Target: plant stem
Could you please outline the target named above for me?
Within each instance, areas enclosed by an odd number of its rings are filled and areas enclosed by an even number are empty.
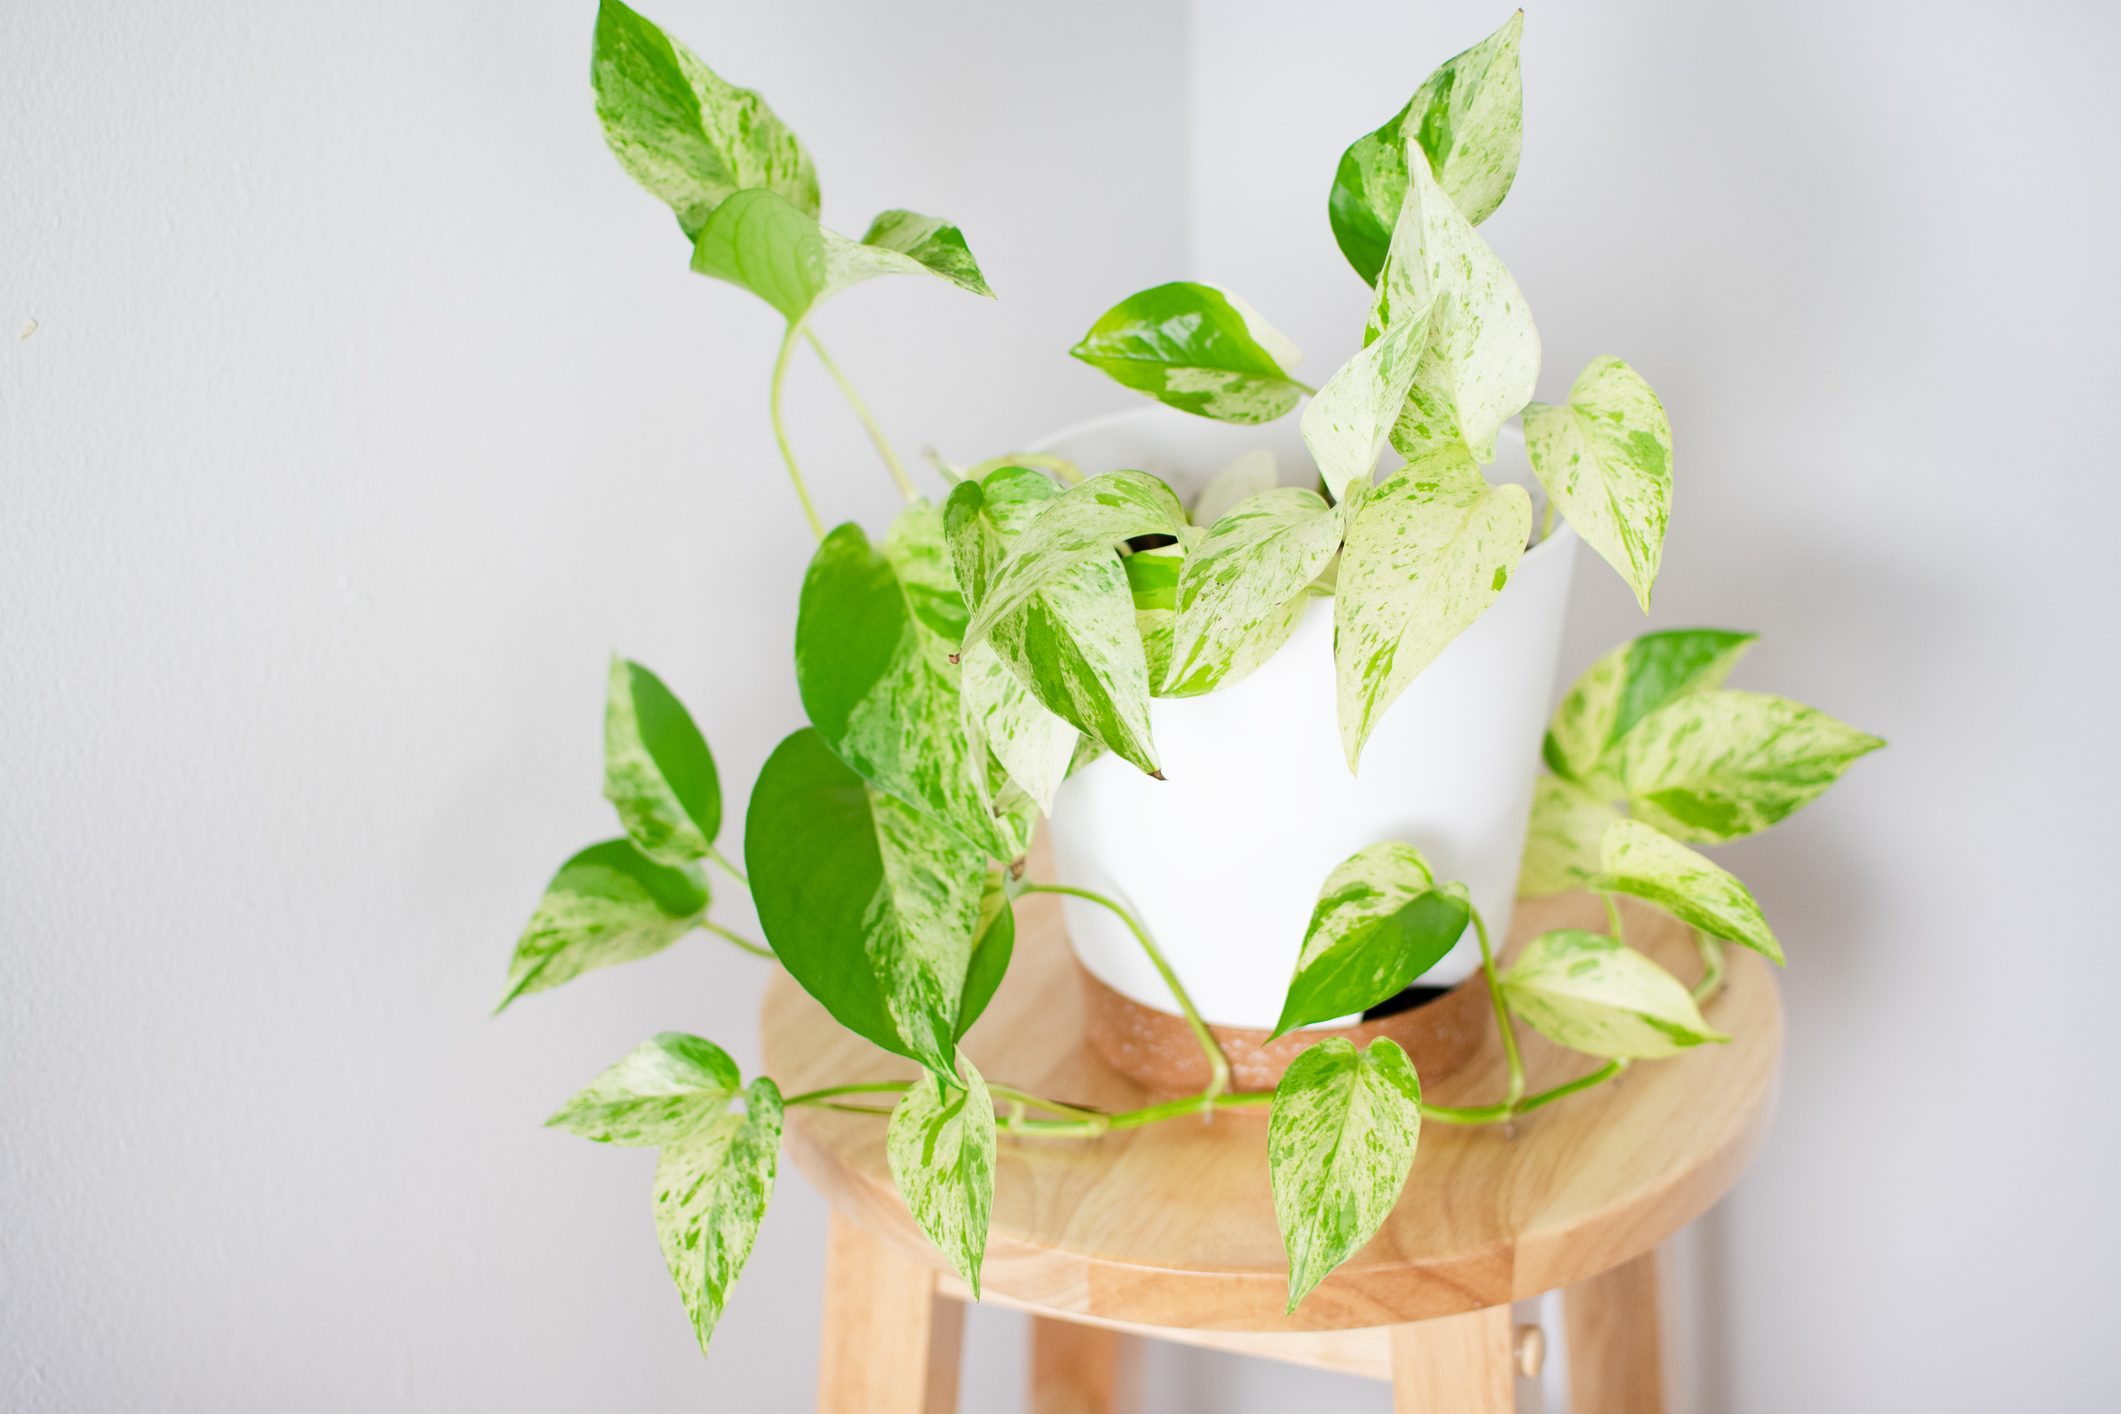
[[[1082,483],[1085,477],[1077,464],[1069,460],[1048,454],[1031,452],[1013,452],[983,460],[962,473],[962,479],[979,480],[994,471],[1007,466],[1023,466],[1049,471],[1071,486]]]
[[[1514,1107],[1522,1096],[1524,1085],[1524,1068],[1513,1026],[1510,1011],[1498,978],[1492,946],[1482,915],[1469,903],[1468,907],[1481,951],[1482,965],[1505,1054],[1508,1072],[1505,1107]]]
[[[749,886],[747,874],[710,845],[707,854],[708,860],[717,865],[748,890]]]
[[[1703,967],[1703,976],[1691,991],[1696,1003],[1704,1003],[1720,989],[1725,975],[1725,948],[1723,940],[1709,935],[1704,930],[1696,929],[1697,946]]]
[[[789,326],[776,357],[769,386],[769,415],[776,441],[801,505],[816,538],[821,541],[825,536],[825,529],[810,496],[792,451],[783,422],[781,407],[782,389],[789,360],[801,325],[793,322]]]
[[[776,957],[770,948],[746,938],[718,924],[704,918],[699,921],[701,927],[745,951],[761,957],[772,959]]]
[[[1210,1067],[1210,1083],[1202,1095],[1209,1103],[1229,1089],[1230,1067],[1227,1059],[1178,978],[1147,931],[1129,910],[1114,900],[1091,890],[1068,885],[1035,883],[1022,886],[1022,893],[1048,893],[1075,897],[1100,905],[1113,913],[1128,927],[1163,980],[1193,1032]]]
[[[1269,1092],[1213,1093],[1203,1092],[1123,1112],[1091,1115],[1079,1120],[1048,1120],[1014,1119],[1004,1127],[1010,1133],[1025,1137],[1052,1138],[1095,1138],[1112,1131],[1138,1128],[1165,1120],[1222,1109],[1270,1106],[1274,1096]]]
[[[804,329],[804,336],[860,421],[902,494],[910,502],[916,500],[918,495],[899,458],[881,427],[856,389],[830,356],[814,332]]]
[[[1624,942],[1623,926],[1615,895],[1609,892],[1601,892],[1600,896],[1606,911],[1611,935],[1616,942]]]
[[[785,1106],[817,1105],[840,1096],[863,1094],[900,1094],[908,1090],[914,1082],[904,1081],[885,1081],[837,1085],[804,1092],[784,1098]]]
[[[934,467],[947,484],[954,486],[965,479],[963,472],[950,463],[934,446],[928,446],[923,449],[925,459]]]
[[[1615,1077],[1627,1068],[1629,1060],[1622,1058],[1610,1060],[1597,1070],[1529,1097],[1516,1106],[1516,1114],[1524,1114],[1571,1094],[1590,1088]]]

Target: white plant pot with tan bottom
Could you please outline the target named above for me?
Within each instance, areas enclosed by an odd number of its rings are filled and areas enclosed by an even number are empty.
[[[1334,866],[1363,846],[1389,840],[1410,842],[1426,855],[1440,878],[1463,881],[1499,943],[1509,923],[1578,539],[1565,525],[1532,547],[1489,610],[1436,658],[1385,712],[1362,753],[1359,775],[1347,768],[1337,723],[1331,598],[1316,599],[1282,650],[1249,677],[1203,697],[1154,699],[1150,723],[1165,779],[1159,782],[1109,754],[1078,771],[1059,791],[1049,831],[1058,880],[1119,898],[1144,921],[1205,1019],[1223,1029],[1266,1032],[1276,1020],[1320,885]],[[1293,415],[1264,427],[1234,427],[1151,407],[1085,423],[1050,440],[1044,448],[1092,473],[1132,466],[1165,478],[1187,504],[1213,473],[1255,447],[1273,451],[1282,484],[1315,486],[1316,474]],[[1177,1017],[1170,993],[1123,923],[1095,903],[1061,899],[1071,945],[1097,991],[1137,1005],[1158,1021]],[[1421,982],[1448,987],[1478,971],[1478,944],[1471,929]],[[1486,475],[1522,483],[1542,502],[1515,428],[1509,428]],[[1103,1038],[1093,1035],[1111,1058],[1111,1016]],[[1233,1052],[1242,1083],[1249,1067]]]

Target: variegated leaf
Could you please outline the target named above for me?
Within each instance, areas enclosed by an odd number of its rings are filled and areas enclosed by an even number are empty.
[[[1455,883],[1437,884],[1426,860],[1412,845],[1382,842],[1362,848],[1334,868],[1321,889],[1274,1034],[1363,1012],[1398,994],[1447,954],[1469,924],[1469,903],[1463,887]]]
[[[1141,641],[1152,695],[1158,693],[1170,670],[1175,629],[1179,579],[1188,555],[1187,546],[1182,542],[1135,551],[1120,558],[1134,607],[1137,632]]]
[[[1178,579],[1169,684],[1190,694],[1237,680],[1236,668],[1256,666],[1262,659],[1253,649],[1263,635],[1279,643],[1293,627],[1290,605],[1301,608],[1307,589],[1340,551],[1344,516],[1312,490],[1279,486],[1248,499],[1215,523],[1185,561]]]
[[[1401,470],[1362,502],[1348,531],[1340,567],[1335,605],[1335,644],[1341,736],[1351,771],[1384,709],[1402,693],[1420,671],[1494,601],[1523,554],[1530,531],[1531,511],[1528,494],[1515,484],[1490,485],[1482,479],[1462,446],[1447,444]]]
[[[785,739],[764,764],[751,796],[745,827],[746,858],[755,908],[776,955],[792,976],[843,1025],[890,1051],[945,1070],[954,1054],[957,1023],[987,869],[986,853],[925,815],[868,785],[833,754],[817,731],[806,728]]]
[[[1252,424],[1270,421],[1291,410],[1303,389],[1287,372],[1299,359],[1295,347],[1242,300],[1216,287],[1190,282],[1173,282],[1141,291],[1105,312],[1069,353],[1125,385],[1177,409],[1226,422]]]
[[[707,1128],[663,1147],[655,1170],[654,1207],[658,1237],[670,1275],[678,1288],[704,1353],[727,1299],[749,1256],[774,1185],[783,1120],[783,1101],[772,1080],[760,1077],[747,1088],[743,1115],[729,1114]]]
[[[978,1299],[993,1193],[996,1150],[996,1121],[987,1085],[968,1057],[959,1055],[960,1083],[944,1084],[934,1072],[922,1075],[895,1106],[887,1128],[886,1157],[896,1184],[917,1224]]]
[[[605,724],[605,796],[615,807],[629,836],[649,856],[672,865],[706,857],[718,832],[722,805],[717,769],[710,750],[686,709],[658,678],[643,666],[614,657],[611,663]]]
[[[1079,735],[1074,726],[1044,706],[1002,658],[991,640],[964,653],[961,659],[963,701],[974,731],[993,753],[1009,779],[1022,788],[1040,813],[1051,814],[1054,795],[1065,775]]]
[[[1682,841],[1716,843],[1749,835],[1779,822],[1821,794],[1857,759],[1885,743],[1813,708],[1773,695],[1718,689],[1684,695],[1642,718],[1621,740],[1620,780],[1636,816]]]
[[[1407,186],[1410,143],[1419,147],[1438,182],[1470,224],[1479,225],[1500,206],[1514,179],[1521,149],[1522,99],[1519,53],[1523,16],[1519,10],[1486,39],[1448,60],[1425,80],[1406,107],[1380,128],[1351,144],[1340,161],[1328,206],[1332,227],[1343,253],[1366,283],[1374,283],[1385,260]]]
[[[1542,749],[1546,762],[1557,774],[1572,779],[1604,800],[1619,796],[1617,745],[1642,717],[1686,693],[1719,687],[1753,643],[1757,635],[1726,630],[1694,629],[1651,632],[1605,654],[1576,679],[1554,715]]]
[[[1240,502],[1280,484],[1275,452],[1264,447],[1251,450],[1234,459],[1209,477],[1191,506],[1191,520],[1196,527],[1211,526]]]
[[[1009,896],[1005,868],[990,870],[984,882],[971,951],[961,995],[956,1034],[961,1041],[990,1003],[1004,977],[1013,955],[1014,935],[1013,906]]]
[[[1594,887],[1646,899],[1710,935],[1752,948],[1780,965],[1784,955],[1753,895],[1741,881],[1706,858],[1642,822],[1618,817],[1608,825],[1601,844],[1601,874]]]
[[[716,1045],[696,1036],[669,1030],[642,1043],[567,1101],[546,1123],[592,1140],[632,1147],[654,1147],[680,1139],[720,1119],[743,1085],[737,1064]]]
[[[1093,477],[1034,508],[1034,513],[1009,544],[1004,558],[988,578],[964,635],[967,647],[984,639],[997,621],[1015,612],[1043,587],[1081,565],[1102,561],[1127,540],[1150,535],[1179,536],[1188,526],[1182,507],[1168,485],[1146,472],[1121,469]]]
[[[726,83],[666,32],[618,0],[600,0],[593,41],[592,78],[598,116],[613,154],[638,183],[672,209],[688,239],[696,237],[715,208],[740,189],[767,188],[813,218],[819,210],[818,182],[810,156],[756,92]]]
[[[1535,938],[1500,976],[1504,994],[1514,1014],[1548,1039],[1567,1048],[1606,1058],[1647,1058],[1669,1055],[1702,1043],[1730,1039],[1707,1025],[1687,988],[1650,959],[1608,936],[1575,929],[1558,929]]]
[[[1609,356],[1594,359],[1572,385],[1566,405],[1533,404],[1525,410],[1524,427],[1531,464],[1555,506],[1584,539],[1628,581],[1645,613],[1660,564],[1672,496],[1671,429],[1663,409],[1651,387],[1623,361]]]
[[[1555,775],[1542,774],[1535,786],[1531,816],[1517,886],[1519,897],[1535,897],[1590,888],[1601,868],[1601,844],[1608,824],[1623,817],[1578,785]]]
[[[1317,1284],[1370,1240],[1394,1207],[1410,1172],[1418,1141],[1421,1115],[1419,1080],[1403,1049],[1381,1037],[1360,1052],[1347,1039],[1336,1037],[1315,1044],[1298,1055],[1277,1086],[1269,1123],[1268,1152],[1274,1206],[1289,1262],[1289,1309],[1290,1313]]]
[[[945,219],[896,208],[877,215],[859,245],[865,249],[891,252],[907,256],[932,272],[970,292],[990,298],[994,296],[958,227]]]
[[[908,212],[886,212],[870,232],[886,241],[910,242],[910,249],[851,240],[821,226],[814,216],[768,190],[747,190],[736,193],[714,209],[696,236],[691,266],[695,272],[738,285],[765,300],[793,324],[802,321],[824,298],[869,279],[890,274],[933,274],[975,293],[991,296],[956,227]]]
[[[1428,310],[1417,310],[1399,317],[1331,376],[1306,407],[1301,422],[1302,435],[1328,490],[1337,501],[1345,497],[1351,484],[1370,477],[1406,402],[1427,347]]]
[[[627,838],[592,845],[570,858],[555,874],[515,949],[501,1009],[521,996],[555,987],[593,969],[648,956],[665,949],[698,926],[710,900],[706,881],[695,865],[667,866],[648,858]]]
[[[1424,163],[1416,161],[1384,270],[1379,277],[1369,327],[1372,337],[1426,314],[1426,344],[1406,406],[1392,432],[1392,441],[1411,462],[1433,447],[1461,441],[1479,462],[1491,461],[1498,429],[1532,399],[1539,369],[1540,339],[1527,304],[1510,273],[1439,188]]]

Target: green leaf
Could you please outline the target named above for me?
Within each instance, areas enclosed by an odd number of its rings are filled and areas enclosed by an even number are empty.
[[[1185,560],[1178,579],[1169,682],[1191,693],[1234,681],[1263,661],[1292,632],[1309,588],[1340,550],[1345,518],[1313,490],[1279,486],[1248,499],[1217,521]]]
[[[615,807],[628,834],[646,855],[674,865],[706,857],[718,832],[722,805],[718,774],[709,747],[684,707],[659,679],[642,665],[614,657],[611,665],[605,725],[605,796]]]
[[[1608,356],[1594,359],[1572,385],[1566,405],[1531,404],[1524,413],[1524,427],[1531,464],[1554,504],[1577,532],[1629,582],[1645,614],[1648,610],[1669,516],[1672,491],[1670,426],[1659,400],[1646,382],[1621,360]]]
[[[737,1063],[712,1042],[684,1033],[667,1030],[644,1042],[571,1098],[545,1123],[591,1140],[633,1147],[653,1147],[676,1141],[716,1121],[743,1087]]]
[[[785,739],[763,765],[746,816],[746,857],[755,908],[774,951],[789,973],[844,1026],[889,1051],[945,1069],[955,1049],[956,1028],[986,871],[986,853],[918,811],[868,785],[833,754],[817,731],[805,728]]]
[[[1211,526],[1241,502],[1279,484],[1277,461],[1272,449],[1262,447],[1251,450],[1237,457],[1209,477],[1191,506],[1191,522],[1198,527]]]
[[[1227,422],[1257,425],[1278,418],[1293,408],[1305,390],[1285,371],[1300,359],[1295,347],[1243,301],[1213,286],[1175,281],[1136,293],[1104,313],[1069,353],[1125,385],[1179,410]]]
[[[1719,687],[1756,639],[1754,634],[1712,628],[1647,633],[1605,654],[1576,679],[1554,715],[1542,749],[1549,768],[1608,799],[1620,795],[1616,746],[1644,716],[1687,693]]]
[[[1567,1048],[1606,1058],[1644,1058],[1666,1056],[1705,1042],[1730,1039],[1708,1027],[1688,989],[1650,959],[1607,936],[1576,929],[1558,929],[1534,939],[1500,977],[1505,996],[1514,1013],[1548,1039]]]
[[[990,295],[956,227],[908,212],[886,212],[871,229],[871,236],[890,242],[911,242],[910,249],[854,241],[822,227],[814,216],[768,190],[747,190],[735,194],[716,207],[697,234],[691,266],[695,272],[738,285],[763,299],[795,324],[826,298],[869,279],[889,274],[932,274],[979,294]]]
[[[1306,407],[1301,422],[1302,435],[1326,485],[1336,500],[1346,499],[1350,485],[1371,475],[1407,400],[1427,348],[1428,310],[1419,310],[1401,317],[1336,371]]]
[[[959,1008],[956,1035],[961,1041],[991,1001],[1003,979],[1013,954],[1014,935],[1013,908],[1008,894],[1006,870],[995,869],[986,876]]]
[[[1116,556],[1118,546],[1131,539],[1149,535],[1179,536],[1187,526],[1183,509],[1168,485],[1144,471],[1118,470],[1092,477],[1038,507],[1017,533],[979,592],[964,638],[968,647],[984,639],[997,621],[1019,609],[1042,588],[1080,566]]]
[[[887,1157],[894,1180],[917,1224],[963,1279],[977,1301],[993,1196],[996,1147],[995,1115],[987,1085],[968,1057],[959,1056],[962,1082],[945,1085],[932,1071],[914,1082],[894,1109],[887,1128]]]
[[[1623,818],[1577,784],[1554,775],[1542,774],[1535,786],[1527,839],[1516,890],[1520,897],[1534,897],[1591,888],[1601,868],[1600,846],[1608,823]]]
[[[1424,668],[1497,597],[1524,551],[1531,526],[1530,498],[1520,486],[1484,482],[1463,447],[1447,444],[1405,467],[1361,502],[1348,533],[1337,580],[1335,642],[1341,735],[1351,771],[1380,716]]]
[[[1335,867],[1322,885],[1274,1035],[1365,1011],[1401,992],[1449,952],[1467,926],[1471,914],[1465,890],[1457,884],[1438,885],[1424,857],[1410,845],[1385,842],[1364,847]]]
[[[1494,34],[1447,61],[1425,80],[1406,107],[1380,128],[1352,143],[1339,162],[1329,203],[1329,219],[1341,249],[1364,282],[1374,284],[1385,259],[1407,186],[1410,141],[1425,154],[1427,168],[1469,223],[1479,225],[1500,206],[1514,180],[1521,150],[1522,98],[1519,52],[1523,15],[1518,10]]]
[[[809,155],[756,92],[727,84],[658,26],[617,0],[600,0],[593,41],[592,78],[598,116],[613,154],[640,185],[673,209],[688,239],[697,236],[713,210],[740,189],[767,188],[814,218],[819,208],[818,181]]]
[[[1749,835],[1779,822],[1824,792],[1857,759],[1885,744],[1820,711],[1774,695],[1718,689],[1684,695],[1642,718],[1621,742],[1621,782],[1636,817],[1683,841],[1715,844]]]
[[[958,669],[950,662],[965,618],[942,544],[939,512],[925,502],[907,508],[879,554],[853,522],[838,526],[820,543],[804,579],[798,611],[795,658],[798,688],[807,716],[834,753],[865,780],[1002,858],[1008,846],[997,837],[983,780],[984,754],[967,725]]]
[[[667,1267],[682,1297],[702,1351],[706,1350],[730,1290],[747,1261],[775,1181],[783,1117],[782,1099],[772,1080],[760,1077],[746,1091],[743,1115],[730,1114],[695,1134],[664,1146],[655,1171],[654,1204],[657,1232]]]
[[[590,846],[568,859],[555,874],[516,947],[501,1008],[524,995],[553,988],[590,970],[651,955],[668,947],[697,926],[710,901],[706,880],[694,866],[668,867],[647,857],[628,839],[617,839]]]
[[[1189,552],[1186,543],[1182,542],[1140,550],[1121,557],[1121,565],[1134,607],[1136,628],[1142,643],[1148,679],[1153,696],[1165,681],[1171,666],[1179,580]]]
[[[1400,1046],[1381,1037],[1360,1052],[1347,1039],[1334,1037],[1307,1048],[1292,1062],[1276,1089],[1269,1127],[1268,1154],[1275,1210],[1290,1264],[1288,1312],[1336,1267],[1370,1240],[1394,1207],[1411,1169],[1420,1130],[1420,1085],[1413,1066]]]
[[[1522,293],[1507,269],[1443,194],[1425,167],[1417,164],[1377,287],[1366,342],[1406,322],[1425,320],[1425,347],[1405,406],[1390,438],[1411,462],[1433,447],[1461,441],[1479,462],[1492,461],[1497,431],[1532,399],[1539,369],[1540,337]]]
[[[1742,882],[1697,852],[1677,842],[1652,827],[1632,819],[1616,818],[1608,825],[1601,844],[1601,874],[1594,887],[1645,899],[1709,934],[1756,950],[1780,966],[1784,954],[1754,897]]]

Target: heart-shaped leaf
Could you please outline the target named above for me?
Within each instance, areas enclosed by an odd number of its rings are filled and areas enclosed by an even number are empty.
[[[1226,422],[1252,424],[1271,421],[1292,409],[1305,390],[1286,370],[1298,361],[1297,349],[1245,302],[1216,287],[1190,282],[1172,282],[1138,292],[1104,313],[1069,353],[1125,385],[1180,410]]]
[[[1470,910],[1464,888],[1456,884],[1438,885],[1424,857],[1409,844],[1387,842],[1364,847],[1335,867],[1323,884],[1274,1035],[1365,1011],[1402,991],[1447,954],[1469,924]]]
[[[568,1100],[545,1124],[597,1141],[632,1147],[653,1147],[676,1141],[720,1119],[743,1085],[737,1065],[719,1046],[696,1036],[671,1030],[645,1041]]]
[[[1652,827],[1632,819],[1616,818],[1607,827],[1601,845],[1601,874],[1594,887],[1643,898],[1713,936],[1753,948],[1780,966],[1784,955],[1753,895],[1741,881],[1697,852],[1677,842]]]
[[[1577,784],[1557,776],[1542,774],[1535,786],[1531,816],[1517,886],[1519,897],[1533,897],[1591,888],[1601,868],[1601,845],[1607,825],[1622,817]]]
[[[592,80],[598,116],[613,154],[638,183],[672,209],[688,239],[697,236],[713,211],[739,189],[767,188],[813,218],[819,209],[819,187],[811,157],[756,92],[728,84],[663,30],[618,0],[600,0],[593,39]]]
[[[1619,796],[1617,745],[1643,717],[1686,693],[1719,687],[1753,643],[1756,635],[1714,628],[1649,632],[1602,656],[1577,678],[1555,712],[1542,750],[1549,768],[1607,800]]]
[[[1616,357],[1595,358],[1575,381],[1565,405],[1532,404],[1525,410],[1524,427],[1532,466],[1554,504],[1577,532],[1629,582],[1644,612],[1648,610],[1670,512],[1672,485],[1670,426],[1660,402],[1645,380]]]
[[[1669,1055],[1702,1043],[1730,1039],[1707,1025],[1687,988],[1650,959],[1607,936],[1576,929],[1559,929],[1536,937],[1500,976],[1504,994],[1513,1012],[1547,1039],[1570,1049],[1606,1058],[1645,1058]]]
[[[1427,348],[1428,310],[1416,310],[1401,316],[1336,371],[1306,407],[1301,422],[1302,435],[1331,494],[1338,500],[1346,498],[1349,486],[1370,476],[1408,399]]]
[[[1424,81],[1406,107],[1380,128],[1352,143],[1339,162],[1329,204],[1329,217],[1338,245],[1365,283],[1374,283],[1385,260],[1407,187],[1409,154],[1417,146],[1435,178],[1470,224],[1479,225],[1500,206],[1515,177],[1521,148],[1522,96],[1519,53],[1523,16],[1518,10],[1492,35],[1444,63]]]
[[[672,868],[648,858],[628,839],[617,839],[590,846],[570,858],[555,874],[515,949],[501,1009],[521,996],[555,987],[590,970],[651,955],[664,949],[698,926],[710,900],[706,880],[693,865]]]
[[[704,1353],[730,1290],[746,1263],[774,1185],[783,1121],[783,1101],[772,1080],[760,1077],[747,1088],[743,1115],[729,1114],[699,1132],[664,1146],[655,1172],[654,1207],[658,1237],[670,1275],[678,1288]]]
[[[1531,525],[1530,497],[1514,484],[1489,485],[1478,473],[1462,445],[1446,444],[1402,469],[1363,500],[1348,531],[1338,577],[1335,645],[1341,735],[1351,771],[1379,717],[1423,668],[1494,601],[1524,552]]]
[[[845,1027],[891,1051],[945,1070],[954,1054],[958,1017],[986,873],[986,853],[926,815],[867,784],[835,756],[815,729],[804,729],[786,738],[764,764],[751,796],[745,827],[746,859],[756,911],[776,955],[796,980]]]
[[[695,237],[692,270],[748,289],[778,310],[792,324],[802,321],[823,299],[868,279],[891,274],[933,274],[976,293],[991,296],[956,226],[902,210],[884,213],[871,228],[870,236],[909,247],[853,241],[821,226],[815,216],[768,190],[745,190],[730,197],[715,208]]]
[[[1178,581],[1170,669],[1166,680],[1177,695],[1189,695],[1234,681],[1263,661],[1292,632],[1310,587],[1340,550],[1345,518],[1313,490],[1279,486],[1249,498],[1215,523],[1185,559]]]
[[[648,856],[672,865],[705,858],[718,834],[722,805],[717,769],[707,743],[682,704],[655,675],[641,665],[614,657],[611,665],[605,725],[605,796],[616,808],[629,836]]]
[[[1859,758],[1885,743],[1813,708],[1773,695],[1717,689],[1683,695],[1642,718],[1621,742],[1620,780],[1636,817],[1683,841],[1717,843],[1751,834],[1779,822],[1821,794]]]
[[[959,1056],[960,1082],[947,1085],[932,1071],[917,1079],[893,1110],[887,1129],[887,1159],[895,1182],[917,1224],[965,1282],[977,1301],[993,1196],[996,1141],[995,1117],[988,1087],[969,1059]]]
[[[1005,556],[986,579],[964,636],[968,647],[984,639],[997,621],[1021,608],[1038,591],[1075,568],[1116,555],[1117,547],[1134,538],[1157,535],[1177,537],[1188,527],[1182,507],[1167,483],[1143,471],[1118,470],[1092,477],[1038,507],[1009,543]]]
[[[1345,1038],[1334,1037],[1307,1048],[1291,1064],[1276,1089],[1269,1126],[1268,1153],[1275,1210],[1289,1260],[1289,1312],[1336,1267],[1370,1240],[1394,1207],[1408,1177],[1417,1146],[1421,1117],[1419,1080],[1403,1049],[1381,1037],[1360,1052]]]
[[[988,1006],[1003,980],[1012,957],[1014,938],[1013,910],[1003,870],[991,870],[985,880],[960,1003],[956,1034],[961,1041]]]

